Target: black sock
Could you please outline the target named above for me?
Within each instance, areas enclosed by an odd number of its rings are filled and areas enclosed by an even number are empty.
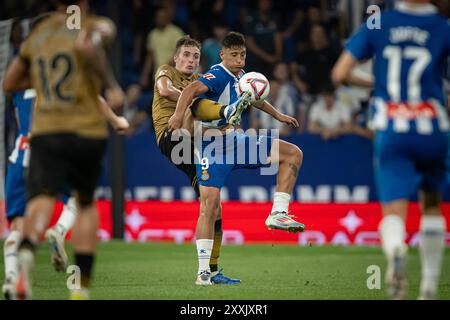
[[[220,110],[220,116],[223,118],[225,118],[225,113],[224,115],[225,109],[227,106],[222,106]]]
[[[28,238],[24,238],[21,242],[19,246],[18,251],[20,251],[22,249],[30,250],[31,252],[35,253],[36,249],[36,244],[35,244]]]
[[[217,272],[218,270],[218,265],[214,265],[210,264],[210,271],[213,272]]]
[[[80,268],[81,274],[81,284],[82,288],[89,288],[91,280],[92,271],[94,260],[94,255],[92,254],[81,254],[75,253],[75,261],[76,265]]]

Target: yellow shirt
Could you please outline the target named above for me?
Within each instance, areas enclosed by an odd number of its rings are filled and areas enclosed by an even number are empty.
[[[171,24],[163,29],[156,28],[150,31],[147,40],[147,49],[153,53],[154,69],[155,70],[161,66],[161,65],[166,64],[172,61],[175,53],[176,45],[177,41],[185,34],[181,29],[174,25]]]

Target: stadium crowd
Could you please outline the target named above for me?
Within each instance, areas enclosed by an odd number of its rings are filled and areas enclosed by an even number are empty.
[[[393,7],[395,0],[294,0],[284,1],[262,0],[146,0],[121,1],[93,0],[91,6],[94,12],[114,18],[118,22],[119,55],[121,83],[127,94],[125,113],[131,124],[128,134],[132,135],[138,130],[152,130],[151,111],[153,84],[153,74],[160,65],[172,61],[176,41],[184,34],[188,34],[202,42],[201,73],[219,61],[220,41],[229,30],[239,31],[245,34],[248,48],[246,71],[258,71],[269,77],[271,88],[269,100],[283,112],[299,119],[300,126],[297,130],[281,125],[272,119],[250,109],[243,116],[243,128],[256,128],[279,129],[281,135],[308,133],[321,135],[324,140],[334,139],[343,134],[356,134],[370,139],[372,135],[366,127],[368,115],[367,106],[371,90],[355,87],[342,87],[336,90],[332,86],[330,72],[347,38],[366,16],[366,10],[369,5],[376,4],[382,9]],[[52,9],[52,1],[21,0],[17,1],[3,1],[0,5],[1,19],[13,17],[20,19],[30,18]],[[15,23],[11,37],[11,57],[16,53],[25,33],[21,23]],[[14,118],[10,113],[6,118],[7,137],[14,141]],[[450,15],[449,0],[437,0],[441,13]],[[360,67],[359,73],[370,77],[370,61]]]

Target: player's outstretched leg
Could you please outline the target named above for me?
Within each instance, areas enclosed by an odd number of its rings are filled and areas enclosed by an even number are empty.
[[[206,99],[199,99],[195,100],[191,108],[192,113],[196,119],[201,120],[208,121],[224,119],[231,125],[235,126],[240,124],[242,112],[251,105],[251,94],[248,92],[241,94],[241,97],[233,103],[229,105],[221,105],[214,101]]]
[[[296,146],[279,139],[275,139],[273,143],[270,157],[272,163],[279,163],[279,169],[277,177],[277,185],[272,210],[265,222],[266,226],[270,229],[277,229],[295,233],[305,231],[305,226],[301,223],[295,221],[289,213],[288,207],[289,209],[290,196],[296,181],[302,163],[303,155],[300,149]]]
[[[420,240],[419,244],[421,263],[421,273],[420,294],[419,299],[425,300],[436,299],[441,268],[445,245],[445,235],[446,225],[445,218],[442,216],[440,208],[440,195],[431,193],[421,193],[421,200],[423,212],[420,228]]]
[[[23,217],[16,217],[11,223],[11,230],[9,234],[4,243],[4,254],[5,274],[5,278],[4,283],[2,287],[2,294],[6,300],[14,300],[16,297],[16,285],[18,273],[18,248],[22,238],[19,225],[23,223]]]
[[[66,272],[67,267],[68,263],[68,257],[64,245],[64,240],[68,232],[73,226],[75,222],[77,209],[76,208],[75,198],[70,198],[64,206],[62,213],[57,223],[54,227],[48,229],[45,234],[45,238],[49,244],[51,255],[51,261],[54,268],[57,272]]]
[[[387,260],[387,268],[385,276],[385,281],[387,288],[387,292],[390,297],[395,300],[405,299],[407,291],[406,266],[406,258],[407,248],[404,239],[406,234],[404,220],[407,211],[408,203],[406,200],[400,200],[383,205],[383,212],[384,216],[380,224],[379,229],[381,237],[382,248]]]

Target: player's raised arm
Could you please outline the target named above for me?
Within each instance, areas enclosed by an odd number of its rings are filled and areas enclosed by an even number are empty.
[[[267,101],[263,100],[265,101],[257,101],[253,103],[253,106],[270,115],[277,120],[281,122],[289,125],[295,128],[298,128],[299,126],[298,120],[294,118],[284,114],[280,112],[271,104]]]
[[[30,62],[31,56],[30,41],[28,37],[21,45],[19,55],[13,59],[11,63],[10,63],[6,72],[3,84],[3,88],[5,92],[9,92],[20,91],[28,89],[32,87],[31,83],[30,72]]]
[[[205,93],[210,89],[206,85],[199,81],[195,81],[185,88],[181,94],[178,100],[175,112],[169,120],[168,124],[170,130],[175,130],[181,128],[184,115],[187,109],[192,103],[195,98],[201,94]]]
[[[109,104],[113,109],[121,107],[124,102],[125,96],[122,90],[116,80],[106,54],[104,47],[107,43],[111,42],[115,35],[116,31],[113,24],[103,20],[96,22],[93,26],[81,31],[75,44],[75,47],[78,53],[85,61],[101,75],[104,84],[106,88],[106,98]]]
[[[343,52],[332,70],[331,75],[332,80],[335,85],[338,86],[342,84],[348,80],[351,74],[352,69],[353,69],[357,62],[354,56],[350,52],[347,51]]]
[[[358,75],[353,72],[352,71],[358,62],[354,56],[350,52],[346,51],[343,52],[333,68],[331,73],[331,77],[333,82],[336,87],[342,84],[346,84],[350,85],[366,87],[373,87],[373,79],[369,79]]]
[[[3,84],[3,88],[5,92],[22,91],[31,88],[31,82],[29,76],[29,70],[28,63],[19,57],[17,57],[12,60],[6,72]]]

